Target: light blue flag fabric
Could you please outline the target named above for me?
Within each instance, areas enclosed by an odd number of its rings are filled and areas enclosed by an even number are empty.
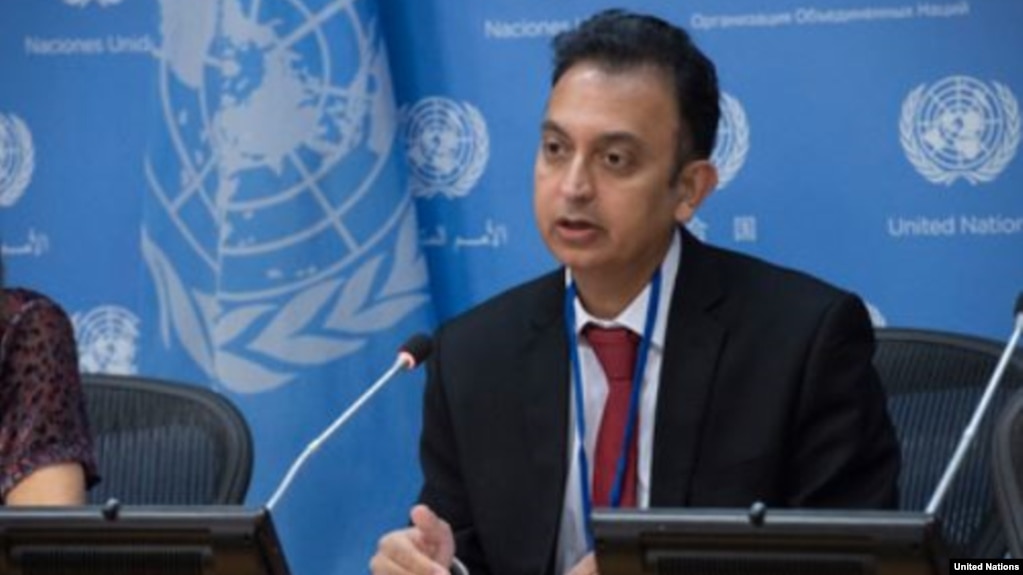
[[[160,113],[153,127],[154,138],[144,164],[147,185],[141,243],[152,286],[162,352],[151,354],[149,370],[210,383],[240,404],[254,432],[256,460],[249,504],[265,504],[297,455],[393,362],[398,345],[412,333],[427,330],[433,320],[426,265],[419,247],[414,205],[406,187],[387,55],[373,0],[324,2],[165,0],[160,2],[157,84]],[[402,376],[379,394],[310,459],[273,511],[295,573],[363,573],[380,534],[404,523],[419,482],[416,456],[422,376]]]

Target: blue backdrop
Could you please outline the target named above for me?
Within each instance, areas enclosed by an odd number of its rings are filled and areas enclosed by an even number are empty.
[[[549,78],[549,38],[609,2],[397,0],[13,0],[0,4],[0,237],[11,283],[35,287],[58,299],[74,317],[83,370],[156,375],[213,388],[231,397],[245,412],[256,438],[256,465],[249,503],[264,503],[298,453],[391,363],[395,347],[405,338],[553,265],[532,225],[532,165]],[[720,141],[714,155],[723,183],[689,227],[708,241],[809,271],[864,295],[878,325],[928,327],[1002,338],[1010,331],[1010,307],[1023,282],[1023,168],[1018,156],[1023,88],[1023,4],[1015,0],[904,2],[893,0],[748,0],[663,3],[650,0],[630,3],[688,27],[719,67],[724,95]],[[292,565],[298,573],[361,573],[381,531],[402,523],[419,481],[415,458],[422,376],[406,375],[387,388],[309,463],[275,511]]]

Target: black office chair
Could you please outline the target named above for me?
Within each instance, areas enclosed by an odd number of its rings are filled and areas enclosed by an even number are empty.
[[[913,329],[881,328],[876,330],[877,348],[874,361],[888,394],[889,407],[902,450],[903,461],[900,491],[902,509],[920,511],[926,508],[997,363],[1004,345],[991,340],[953,333]],[[953,557],[999,557],[1005,552],[1005,537],[998,519],[991,482],[990,459],[994,413],[1023,382],[1023,370],[1015,370],[1006,377],[994,398],[959,472],[936,513],[943,525],[946,539]]]
[[[993,481],[999,515],[1004,529],[1009,550],[1012,556],[1018,558],[1023,557],[1023,392],[1017,392],[1010,399],[999,415],[995,425],[993,441],[992,466]],[[1019,359],[1007,369],[1014,370],[1017,378],[1023,373],[1023,359]]]
[[[95,440],[101,482],[89,492],[89,503],[102,504],[112,498],[129,505],[178,505],[239,504],[243,502],[250,481],[252,468],[252,439],[248,425],[238,409],[225,397],[205,388],[146,377],[102,374],[82,374],[88,413]]]

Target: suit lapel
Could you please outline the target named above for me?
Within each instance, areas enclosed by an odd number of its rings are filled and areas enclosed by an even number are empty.
[[[726,330],[711,314],[711,308],[723,295],[722,282],[717,269],[713,266],[706,248],[683,229],[683,249],[670,307],[658,397],[654,439],[650,504],[654,506],[678,507],[687,504],[687,495],[693,475],[715,372]]]
[[[544,286],[545,295],[538,299],[539,306],[530,323],[531,332],[521,354],[522,362],[523,412],[526,418],[526,428],[535,461],[545,469],[556,468],[564,474],[567,445],[568,405],[568,354],[561,303],[564,296],[563,275],[558,275],[556,284]]]

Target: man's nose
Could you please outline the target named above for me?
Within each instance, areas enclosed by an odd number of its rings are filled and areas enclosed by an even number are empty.
[[[577,155],[568,163],[563,174],[560,184],[561,193],[568,199],[576,201],[588,199],[592,195],[593,189],[592,180],[587,163],[582,155]]]

